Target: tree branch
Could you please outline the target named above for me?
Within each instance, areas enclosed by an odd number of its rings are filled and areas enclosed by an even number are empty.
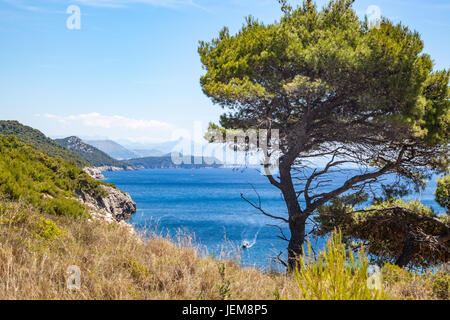
[[[289,242],[289,240],[284,233],[281,227],[277,225],[273,225],[269,224],[267,225],[273,227],[280,229],[279,230],[281,234],[281,236],[277,236],[279,239]]]
[[[403,156],[407,148],[403,146],[395,162],[388,162],[384,167],[379,170],[375,172],[357,175],[349,179],[340,187],[334,190],[329,192],[316,195],[311,198],[321,198],[314,201],[309,207],[308,212],[312,213],[316,209],[330,200],[354,187],[357,183],[367,181],[365,180],[375,179],[379,177],[398,166],[401,162]]]
[[[248,203],[253,207],[258,210],[264,215],[274,219],[280,220],[286,223],[288,223],[290,222],[286,219],[282,217],[272,215],[268,213],[262,209],[259,194],[258,195],[258,200],[259,204],[257,205],[249,200],[241,193],[240,195],[242,199]]]

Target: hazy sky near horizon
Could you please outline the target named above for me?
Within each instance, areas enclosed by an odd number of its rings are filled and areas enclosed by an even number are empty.
[[[217,121],[221,111],[220,106],[214,106],[201,90],[198,80],[203,72],[197,50],[199,40],[211,40],[223,26],[228,26],[233,33],[241,27],[244,17],[250,14],[267,23],[277,20],[281,16],[277,0],[80,0],[76,1],[56,0],[0,0],[0,119],[13,119],[36,128],[53,137],[76,135],[83,137],[121,139],[139,142],[157,142],[171,140],[173,133],[183,129],[192,132],[196,120],[206,126],[209,121]],[[377,5],[381,10],[381,14],[396,22],[401,22],[419,31],[425,43],[425,52],[431,54],[437,69],[450,68],[450,0],[357,0],[354,7],[362,18],[370,5]],[[65,26],[70,14],[65,13],[69,5],[77,5],[81,10],[81,30],[70,30]],[[316,1],[321,6],[329,1]]]

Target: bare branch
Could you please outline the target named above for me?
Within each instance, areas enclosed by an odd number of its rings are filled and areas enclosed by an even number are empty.
[[[401,163],[401,160],[406,150],[406,146],[404,146],[400,152],[397,158],[396,162],[388,162],[384,167],[377,171],[369,173],[354,176],[346,181],[342,186],[332,191],[313,196],[320,199],[314,201],[310,206],[309,211],[311,214],[313,210],[339,195],[352,188],[357,184],[364,181],[378,178],[388,172],[388,171],[393,169]]]
[[[281,258],[282,252],[280,252],[277,256],[273,257],[272,256],[272,260],[276,261],[283,265],[283,266],[287,268],[288,266],[288,264],[282,259]]]
[[[290,222],[286,219],[282,217],[275,216],[268,213],[261,208],[261,205],[259,195],[258,196],[259,200],[259,204],[258,205],[249,200],[241,193],[240,195],[242,199],[246,201],[248,203],[253,207],[258,210],[264,215],[274,219],[280,220],[286,223],[288,223]]]
[[[279,239],[289,242],[288,238],[286,236],[283,231],[281,227],[277,225],[273,225],[269,224],[266,226],[270,226],[273,227],[278,228],[281,234],[281,236],[277,236]]]

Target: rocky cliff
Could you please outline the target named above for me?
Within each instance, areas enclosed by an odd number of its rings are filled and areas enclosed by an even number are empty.
[[[132,166],[127,165],[125,166],[120,167],[112,166],[103,166],[95,167],[95,169],[100,171],[101,172],[107,172],[126,171],[135,171],[138,169]]]
[[[136,210],[136,204],[132,199],[130,195],[111,186],[102,185],[101,187],[104,192],[100,195],[93,195],[88,192],[84,192],[79,190],[76,192],[78,200],[92,210],[91,215],[101,218],[108,221],[121,221],[125,219],[129,219]],[[95,179],[99,179],[99,175],[104,178],[100,171],[94,168],[85,168],[85,171]]]
[[[89,167],[85,167],[83,170],[90,176],[94,179],[97,180],[101,180],[105,179],[104,175],[103,175],[101,170],[99,168]]]
[[[136,204],[129,195],[115,188],[107,186],[101,186],[105,192],[105,195],[95,197],[88,193],[84,192],[77,192],[78,200],[92,210],[91,214],[98,217],[102,214],[105,221],[121,221],[125,219],[129,219],[136,210]]]

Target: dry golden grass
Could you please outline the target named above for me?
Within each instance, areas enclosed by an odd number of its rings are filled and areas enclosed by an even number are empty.
[[[266,274],[254,269],[239,267],[233,260],[219,261],[211,257],[202,257],[186,238],[179,245],[163,238],[144,240],[131,233],[128,227],[96,221],[77,220],[64,217],[46,216],[20,204],[0,202],[0,299],[246,299],[299,299],[299,291],[295,279],[290,275],[270,273]],[[389,281],[385,293],[392,299],[412,298],[427,299],[433,298],[431,284],[426,287],[422,281]],[[66,269],[73,264],[81,269],[81,290],[68,290],[66,282],[69,276]]]
[[[38,214],[17,204],[8,204],[6,210],[0,211],[0,299],[222,299],[274,299],[279,296],[289,297],[289,291],[295,290],[295,281],[291,281],[288,276],[264,274],[256,270],[239,268],[233,261],[217,261],[210,257],[200,257],[195,248],[189,246],[189,241],[183,241],[183,248],[166,239],[160,238],[144,241],[131,234],[129,228],[114,224],[108,224],[97,221],[82,221],[71,218],[48,216],[43,217],[54,222],[62,232],[48,231],[46,236],[42,236],[42,214]],[[73,264],[81,269],[81,290],[67,290],[66,281],[68,277],[67,268]]]

